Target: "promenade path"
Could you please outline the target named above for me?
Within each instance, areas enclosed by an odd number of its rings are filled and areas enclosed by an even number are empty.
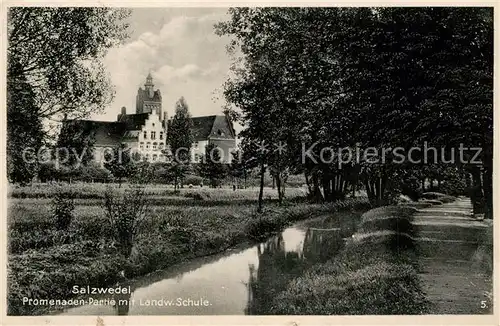
[[[419,237],[417,241],[421,255],[419,276],[422,281],[422,286],[433,306],[430,314],[488,314],[492,313],[492,237],[492,221],[480,221],[471,217],[471,201],[467,198],[459,198],[457,201],[422,209],[417,212],[413,223]]]

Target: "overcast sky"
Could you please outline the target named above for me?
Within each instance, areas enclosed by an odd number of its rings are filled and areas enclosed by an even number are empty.
[[[223,101],[220,87],[227,78],[230,64],[230,60],[225,47],[229,40],[215,35],[213,25],[217,22],[225,20],[227,9],[223,8],[137,8],[132,10],[130,21],[131,38],[122,46],[111,49],[104,60],[116,89],[116,97],[113,104],[105,110],[104,114],[93,116],[100,120],[114,120],[123,105],[127,108],[127,113],[135,113],[135,98],[138,87],[143,85],[148,72],[151,71],[156,89],[160,89],[163,100],[163,112],[167,112],[169,117],[173,115],[175,103],[181,96],[185,97],[193,116],[216,114],[221,114]]]

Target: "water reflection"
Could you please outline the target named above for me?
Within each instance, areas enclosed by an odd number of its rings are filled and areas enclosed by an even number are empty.
[[[284,290],[290,280],[302,274],[304,270],[316,263],[326,261],[336,255],[342,247],[344,242],[342,238],[343,232],[337,228],[328,229],[312,228],[308,228],[303,239],[302,246],[300,246],[294,251],[286,251],[285,242],[283,238],[283,233],[270,239],[265,243],[258,245],[258,268],[253,264],[249,265],[249,274],[247,304],[245,311],[246,314],[255,314],[262,315],[269,314],[272,307],[271,303],[278,293]]]
[[[132,293],[122,294],[115,294],[113,299],[115,300],[115,305],[113,306],[114,312],[115,310],[116,315],[123,316],[128,315],[130,306],[130,302],[131,294]]]
[[[357,218],[353,215],[351,220],[342,221],[327,219],[318,219],[305,221],[287,229],[278,235],[261,244],[243,247],[209,257],[194,259],[167,269],[132,280],[120,286],[131,286],[131,294],[117,294],[113,298],[116,302],[112,305],[87,305],[66,309],[62,314],[71,315],[225,315],[250,314],[269,314],[270,305],[279,292],[285,289],[291,279],[300,275],[313,264],[330,259],[337,254],[343,245],[343,238],[349,237],[353,233]],[[166,300],[189,299],[196,300],[201,297],[210,301],[208,306],[181,306],[175,305],[161,306],[145,304],[146,302],[156,300]]]

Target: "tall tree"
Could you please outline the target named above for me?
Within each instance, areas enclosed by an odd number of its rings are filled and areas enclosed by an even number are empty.
[[[94,156],[95,133],[96,127],[94,123],[85,121],[73,120],[74,121],[65,122],[60,131],[57,141],[55,151],[58,151],[56,159],[64,160],[62,163],[70,168],[78,168],[80,164],[86,165],[93,160]]]
[[[215,188],[220,185],[221,181],[226,177],[227,171],[227,167],[222,162],[219,148],[214,144],[208,144],[205,148],[205,155],[204,159],[201,163],[200,169],[201,175],[205,178],[209,179],[211,187]]]
[[[132,155],[130,149],[128,149],[122,145],[114,148],[112,152],[105,152],[105,162],[104,167],[109,170],[118,181],[120,188],[122,183],[123,178],[126,178],[134,176],[137,173],[138,169],[131,155]]]
[[[347,169],[339,164],[341,155],[333,156],[331,160],[321,159],[322,151],[330,147],[334,149],[359,147],[364,150],[370,147],[381,153],[384,149],[402,147],[407,150],[416,146],[421,147],[424,140],[438,147],[463,144],[483,147],[483,167],[487,173],[483,183],[491,184],[492,114],[492,10],[482,8],[235,8],[229,11],[230,19],[216,26],[218,34],[233,36],[232,47],[241,49],[245,60],[235,61],[234,76],[225,85],[226,100],[242,112],[242,120],[249,130],[245,136],[255,139],[271,136],[272,141],[286,140],[289,150],[296,159],[293,170],[304,170],[310,182],[314,197],[323,200],[334,200],[345,191],[347,180],[358,180],[353,174],[359,173],[374,205],[380,205],[390,202],[400,183],[396,178],[401,178],[403,166],[395,162],[394,154],[382,162],[363,159]],[[302,144],[317,144],[309,153],[305,160],[301,160]],[[476,173],[476,179],[480,180],[480,173]]]
[[[128,25],[124,19],[129,15],[130,10],[111,8],[93,7],[10,7],[8,13],[8,40],[7,57],[9,61],[17,62],[21,67],[8,77],[14,82],[25,77],[35,93],[35,101],[39,108],[37,115],[41,118],[53,118],[59,114],[66,113],[75,118],[84,116],[100,110],[111,101],[114,93],[101,60],[109,48],[118,44],[126,38]]]
[[[35,95],[30,84],[26,80],[22,74],[16,80],[10,77],[16,75],[22,67],[14,61],[8,61],[7,82],[7,171],[10,181],[24,184],[30,182],[37,172],[38,168],[38,153],[43,144],[43,131],[42,124],[39,114],[39,108],[36,104]]]
[[[167,134],[167,140],[169,145],[171,157],[171,168],[174,179],[174,188],[177,189],[178,184],[184,177],[190,166],[191,154],[191,147],[194,141],[193,132],[192,134],[193,123],[189,112],[189,108],[183,96],[176,103],[175,114],[169,124]]]

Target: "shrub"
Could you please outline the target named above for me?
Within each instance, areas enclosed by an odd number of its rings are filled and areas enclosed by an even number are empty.
[[[447,195],[442,193],[436,192],[424,192],[421,197],[424,199],[435,200],[436,200],[440,201],[444,203],[449,203],[455,201],[456,199],[455,197]]]
[[[74,194],[75,193],[71,192],[62,191],[57,193],[52,202],[52,212],[55,219],[55,225],[57,229],[62,230],[66,230],[69,226],[74,217],[73,215],[75,207],[74,202]]]
[[[418,202],[414,202],[401,204],[401,206],[406,207],[410,207],[415,209],[419,209],[431,207],[432,205],[433,204],[426,202],[420,201]]]
[[[189,191],[184,194],[184,197],[196,199],[194,200],[207,200],[211,197],[209,193],[204,191],[195,191],[193,192]]]
[[[112,230],[114,239],[117,243],[121,252],[125,257],[129,257],[136,237],[145,218],[147,209],[144,188],[138,186],[126,191],[120,198],[109,188],[105,194],[104,209]]]
[[[422,199],[424,200],[420,200],[422,201],[420,202],[429,203],[433,205],[442,205],[443,203],[443,202],[439,200],[429,199]]]
[[[195,186],[199,186],[203,185],[203,178],[199,176],[193,175],[187,175],[184,180],[184,184]]]
[[[259,217],[253,216],[246,226],[246,233],[248,237],[254,240],[259,241],[265,239],[281,230],[286,224],[286,220],[279,218],[275,216],[269,216]]]
[[[361,219],[363,223],[370,220],[379,219],[383,219],[387,218],[392,217],[403,219],[411,219],[414,213],[418,211],[416,208],[405,205],[399,206],[385,206],[372,209],[362,215]]]

